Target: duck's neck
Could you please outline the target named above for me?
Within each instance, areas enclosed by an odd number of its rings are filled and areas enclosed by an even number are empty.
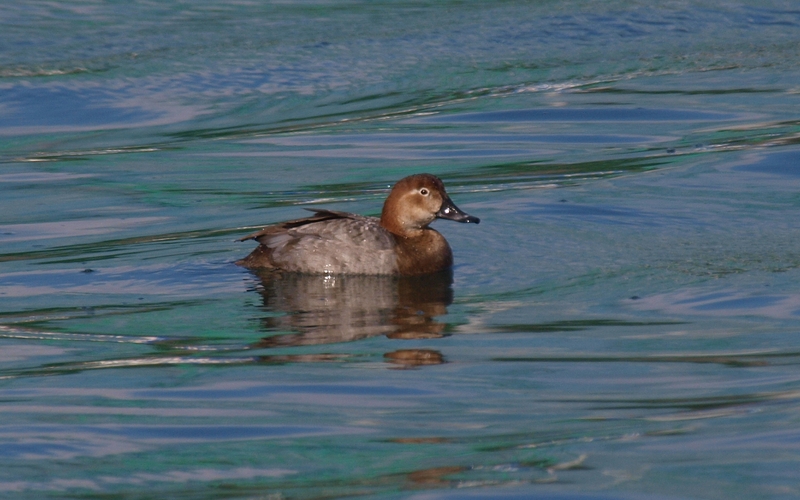
[[[380,225],[385,229],[394,235],[400,237],[409,237],[418,236],[422,229],[410,230],[403,225],[402,221],[395,217],[390,217],[386,215],[386,208],[380,219]]]
[[[426,227],[421,229],[412,236],[394,236],[397,243],[397,255],[398,271],[403,275],[410,275],[434,273],[451,267],[453,263],[452,250],[443,236],[435,230]]]

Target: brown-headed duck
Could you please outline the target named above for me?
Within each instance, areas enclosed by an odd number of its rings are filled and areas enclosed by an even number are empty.
[[[310,209],[316,215],[271,225],[238,241],[253,240],[261,243],[253,252],[236,263],[247,268],[273,268],[291,272],[340,274],[417,275],[437,272],[450,268],[453,262],[452,251],[444,236],[427,226],[437,218],[466,222],[479,223],[479,219],[460,210],[450,199],[441,180],[432,174],[418,174],[403,178],[395,184],[385,202],[380,218],[363,216],[339,211]]]

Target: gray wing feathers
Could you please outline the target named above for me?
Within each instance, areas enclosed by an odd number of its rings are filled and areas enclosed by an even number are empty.
[[[373,274],[394,274],[397,269],[394,239],[390,233],[381,227],[377,218],[326,210],[314,210],[315,216],[289,221],[268,227],[243,239],[253,239],[259,242],[269,254],[269,259],[273,266],[289,271]]]

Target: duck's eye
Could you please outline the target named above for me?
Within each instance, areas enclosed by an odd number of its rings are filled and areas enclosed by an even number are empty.
[[[419,191],[421,195],[426,196],[429,194],[429,190],[426,188],[421,188]]]

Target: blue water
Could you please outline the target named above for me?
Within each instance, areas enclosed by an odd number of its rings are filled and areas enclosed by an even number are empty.
[[[790,1],[620,2],[165,2],[127,3],[4,2],[0,7],[0,430],[0,496],[11,498],[324,498],[771,499],[800,497],[800,246],[800,9]],[[453,274],[415,279],[345,276],[282,276],[248,271],[232,264],[254,247],[235,240],[269,223],[303,216],[304,208],[328,208],[375,215],[393,182],[416,171],[439,174],[457,206],[482,219],[480,226],[435,222],[455,251]]]

